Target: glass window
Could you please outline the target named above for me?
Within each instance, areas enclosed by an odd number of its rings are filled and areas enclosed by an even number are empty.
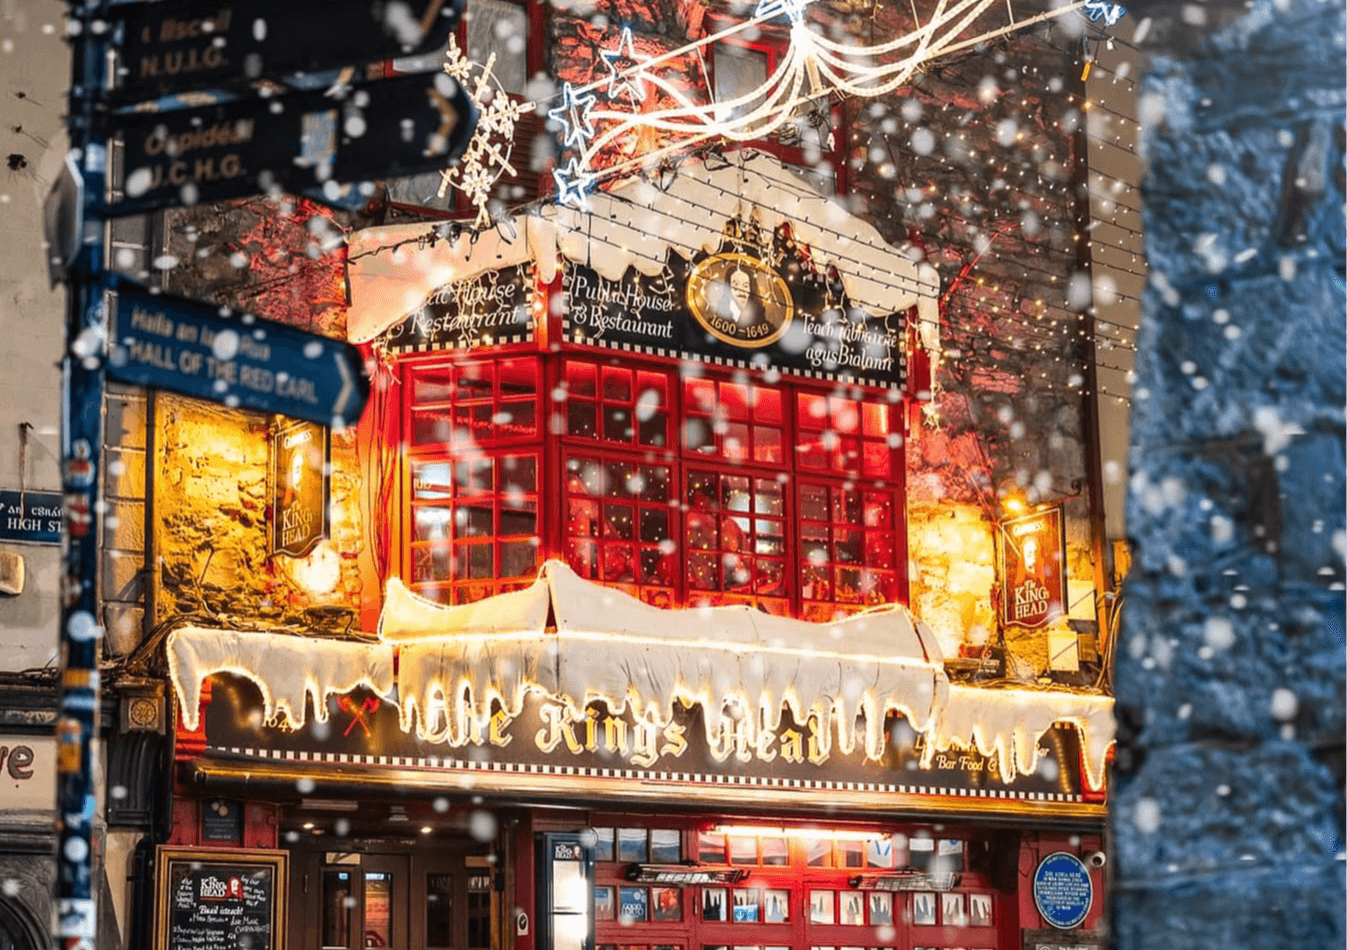
[[[658,607],[673,607],[677,574],[670,466],[574,455],[567,459],[565,475],[565,540],[567,561],[579,576],[623,589]]]
[[[649,861],[646,830],[642,828],[620,828],[618,832],[618,862],[645,862]]]
[[[726,862],[726,845],[724,833],[708,831],[700,831],[698,835],[698,860],[705,863],[722,864]]]
[[[538,463],[536,455],[470,454],[451,461],[414,462],[412,466],[411,585],[419,594],[444,603],[463,603],[524,586],[536,572],[540,547],[538,516]]]
[[[485,362],[458,361],[452,364],[421,367],[413,370],[411,381],[411,448],[444,448],[461,451],[477,446],[530,441],[539,437],[538,361],[533,357]]]
[[[650,834],[650,841],[651,861],[655,863],[678,863],[682,860],[681,847],[681,834],[675,829],[651,829]]]
[[[754,604],[770,612],[785,615],[788,611],[786,576],[786,505],[784,484],[775,478],[689,469],[685,477],[685,539],[689,549],[686,561],[687,598],[690,605],[735,603]]]
[[[769,62],[766,52],[750,47],[724,42],[715,45],[714,66],[716,101],[727,104],[717,118],[722,121],[749,114],[762,102],[762,97],[747,98],[742,102],[734,101],[749,96],[764,85],[768,75]]]
[[[786,463],[785,436],[782,390],[775,388],[703,378],[689,378],[684,381],[684,420],[683,447],[687,452],[718,457],[729,462],[779,467]]]
[[[465,18],[468,33],[467,59],[484,65],[493,54],[492,72],[506,92],[512,95],[523,95],[528,77],[526,59],[529,37],[527,12],[524,5],[503,0],[467,0]]]
[[[826,621],[870,605],[893,602],[897,595],[897,572],[896,493],[890,489],[803,482],[799,488],[800,578],[803,619]]]
[[[600,365],[578,360],[567,360],[564,367],[566,431],[567,435],[659,450],[670,446],[670,378],[668,373],[633,369],[622,366]]]
[[[452,901],[453,897],[452,876],[444,873],[426,873],[426,897],[425,918],[426,942],[428,947],[447,948],[453,945],[452,925],[453,917]]]
[[[594,828],[593,831],[595,835],[594,858],[596,862],[615,861],[614,838],[614,828]]]
[[[467,945],[470,950],[491,950],[491,906],[490,875],[474,875],[469,878],[469,891],[467,897]]]

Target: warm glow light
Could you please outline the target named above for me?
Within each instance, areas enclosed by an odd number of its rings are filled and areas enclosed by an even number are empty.
[[[888,837],[888,832],[821,828],[739,825],[717,825],[712,828],[712,832],[733,836],[758,836],[781,837],[816,840],[849,841],[872,841]]]
[[[432,828],[429,826],[423,826],[420,830],[423,835],[428,835],[432,833]]]
[[[938,5],[927,21],[908,33],[879,45],[859,46],[837,42],[810,30],[803,20],[801,2],[783,2],[759,4],[760,13],[749,20],[660,55],[572,90],[573,95],[634,78],[642,91],[647,81],[674,103],[669,108],[632,111],[596,108],[586,111],[586,119],[613,123],[611,127],[584,144],[567,141],[581,149],[579,165],[566,175],[567,182],[577,181],[577,174],[595,174],[594,160],[610,145],[639,129],[650,129],[678,136],[669,146],[639,154],[604,171],[613,174],[650,165],[667,154],[682,151],[699,142],[717,138],[745,142],[766,137],[795,118],[804,105],[825,100],[832,92],[866,99],[884,95],[905,84],[926,62],[1081,8],[1084,0],[1020,20],[1011,12],[1010,25],[961,39],[959,34],[994,4],[994,0],[958,0]],[[784,12],[791,12],[790,44],[776,69],[758,88],[725,101],[696,102],[674,83],[650,69],[740,32]],[[559,193],[558,201],[583,207],[573,187]],[[573,138],[574,125],[567,127],[567,139]]]

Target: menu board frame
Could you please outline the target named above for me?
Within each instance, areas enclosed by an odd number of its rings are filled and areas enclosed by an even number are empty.
[[[224,870],[236,870],[240,868],[271,868],[273,872],[273,887],[270,918],[271,934],[268,950],[286,950],[286,908],[288,900],[289,852],[281,850],[202,848],[159,845],[156,849],[154,950],[176,950],[170,942],[170,883],[173,867],[184,864],[206,867],[217,866]]]

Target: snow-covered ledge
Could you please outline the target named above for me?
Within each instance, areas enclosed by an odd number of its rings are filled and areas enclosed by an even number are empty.
[[[848,754],[859,744],[874,761],[885,755],[885,719],[895,712],[926,738],[923,764],[949,748],[973,748],[997,759],[1004,782],[1038,769],[1038,742],[1056,723],[1072,723],[1082,734],[1089,785],[1099,787],[1113,731],[1111,697],[1053,690],[996,689],[950,684],[932,631],[900,605],[887,606],[824,625],[776,617],[744,606],[661,610],[613,589],[582,580],[561,561],[548,561],[531,587],[466,605],[449,607],[417,597],[396,580],[389,582],[376,643],[184,627],[169,639],[170,670],[188,728],[196,728],[201,680],[216,672],[244,675],[260,687],[268,721],[279,715],[292,725],[303,725],[306,696],[323,717],[327,698],[364,685],[399,705],[401,727],[425,740],[459,746],[488,721],[495,702],[510,716],[518,716],[530,691],[565,703],[579,719],[588,703],[601,700],[614,712],[661,724],[672,721],[675,703],[702,709],[708,745],[715,748],[724,728],[745,729],[750,743],[759,731],[776,731],[785,707],[798,723],[815,717],[819,739]]]

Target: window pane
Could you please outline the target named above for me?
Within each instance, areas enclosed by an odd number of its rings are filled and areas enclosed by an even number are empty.
[[[731,863],[738,864],[758,864],[757,838],[752,836],[741,836],[733,835],[729,837],[730,857]]]
[[[528,21],[525,9],[522,5],[501,0],[468,0],[465,18],[468,31],[467,58],[476,63],[485,63],[492,53],[497,54],[492,70],[505,92],[522,96],[527,80],[526,52],[528,41]]]
[[[715,45],[714,65],[716,102],[728,102],[750,94],[765,83],[768,73],[768,59],[764,52],[750,48],[723,42]],[[722,121],[749,113],[762,101],[759,97],[723,110],[723,114],[718,116]]]
[[[594,850],[594,861],[614,861],[614,828],[593,828],[596,839]]]
[[[698,860],[705,863],[722,864],[726,862],[725,845],[725,834],[707,831],[700,831],[698,837]]]
[[[623,828],[618,830],[618,862],[644,862],[648,861],[647,836],[646,830],[642,828]]]
[[[452,927],[452,904],[453,892],[451,875],[440,873],[427,873],[426,878],[426,888],[427,902],[425,911],[426,941],[428,947],[439,948],[447,948],[453,946]]]
[[[322,876],[322,913],[321,944],[322,948],[348,948],[350,943],[351,913],[354,904],[351,872],[344,870],[324,870]]]
[[[392,875],[384,872],[364,872],[364,946],[379,946],[388,947],[392,945]]]
[[[680,832],[672,829],[653,829],[650,833],[651,861],[658,863],[677,863],[681,861],[681,841]]]

